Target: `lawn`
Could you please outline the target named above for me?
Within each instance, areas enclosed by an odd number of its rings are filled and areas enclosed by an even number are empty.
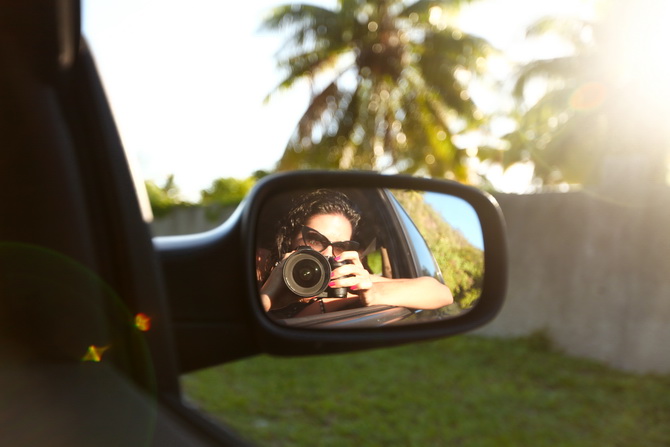
[[[341,355],[298,358],[257,357],[187,375],[183,379],[185,393],[192,402],[215,419],[224,421],[246,438],[262,446],[514,446],[627,446],[670,446],[670,376],[635,375],[614,370],[592,361],[568,357],[553,349],[545,337],[538,335],[520,339],[495,339],[469,335],[406,346]]]

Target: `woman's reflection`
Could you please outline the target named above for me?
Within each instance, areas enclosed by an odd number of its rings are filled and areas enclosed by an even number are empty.
[[[450,289],[431,276],[407,279],[393,279],[371,274],[364,266],[359,255],[357,242],[353,240],[360,220],[360,214],[345,194],[336,191],[321,189],[299,196],[282,219],[275,237],[274,246],[271,250],[258,249],[257,254],[257,275],[259,280],[261,298],[264,309],[277,319],[311,315],[345,309],[379,304],[401,306],[416,309],[435,309],[451,304],[453,300]]]

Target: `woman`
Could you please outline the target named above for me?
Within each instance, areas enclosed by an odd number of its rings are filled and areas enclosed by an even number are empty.
[[[357,251],[358,243],[352,240],[360,221],[360,215],[346,196],[340,192],[322,189],[305,194],[298,198],[279,227],[276,238],[276,250],[271,255],[267,265],[273,266],[259,276],[262,285],[260,293],[264,309],[281,318],[310,315],[348,308],[381,304],[421,309],[434,309],[453,303],[450,289],[432,277],[424,277],[408,279],[391,279],[371,274],[363,265]],[[327,257],[334,257],[337,262],[345,264],[333,270],[329,287],[348,289],[347,297],[341,298],[300,298],[288,291],[283,281],[282,268],[287,257],[300,246],[307,246]]]

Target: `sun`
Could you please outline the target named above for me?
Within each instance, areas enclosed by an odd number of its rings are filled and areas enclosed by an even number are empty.
[[[644,0],[637,2],[613,2],[616,6],[612,9],[610,19],[606,24],[605,62],[612,76],[614,88],[629,89],[630,101],[642,101],[645,107],[650,111],[667,109],[670,96],[670,60],[667,56],[667,45],[670,40],[670,2],[662,0]]]

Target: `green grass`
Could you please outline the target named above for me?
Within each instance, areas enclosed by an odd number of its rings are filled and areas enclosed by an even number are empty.
[[[185,394],[205,412],[231,426],[244,437],[263,446],[514,446],[626,446],[670,446],[670,377],[627,374],[587,360],[571,358],[553,350],[544,336],[537,335],[521,339],[495,339],[472,336],[462,336],[433,342],[341,355],[298,358],[279,358],[262,356],[187,375],[183,381]]]

